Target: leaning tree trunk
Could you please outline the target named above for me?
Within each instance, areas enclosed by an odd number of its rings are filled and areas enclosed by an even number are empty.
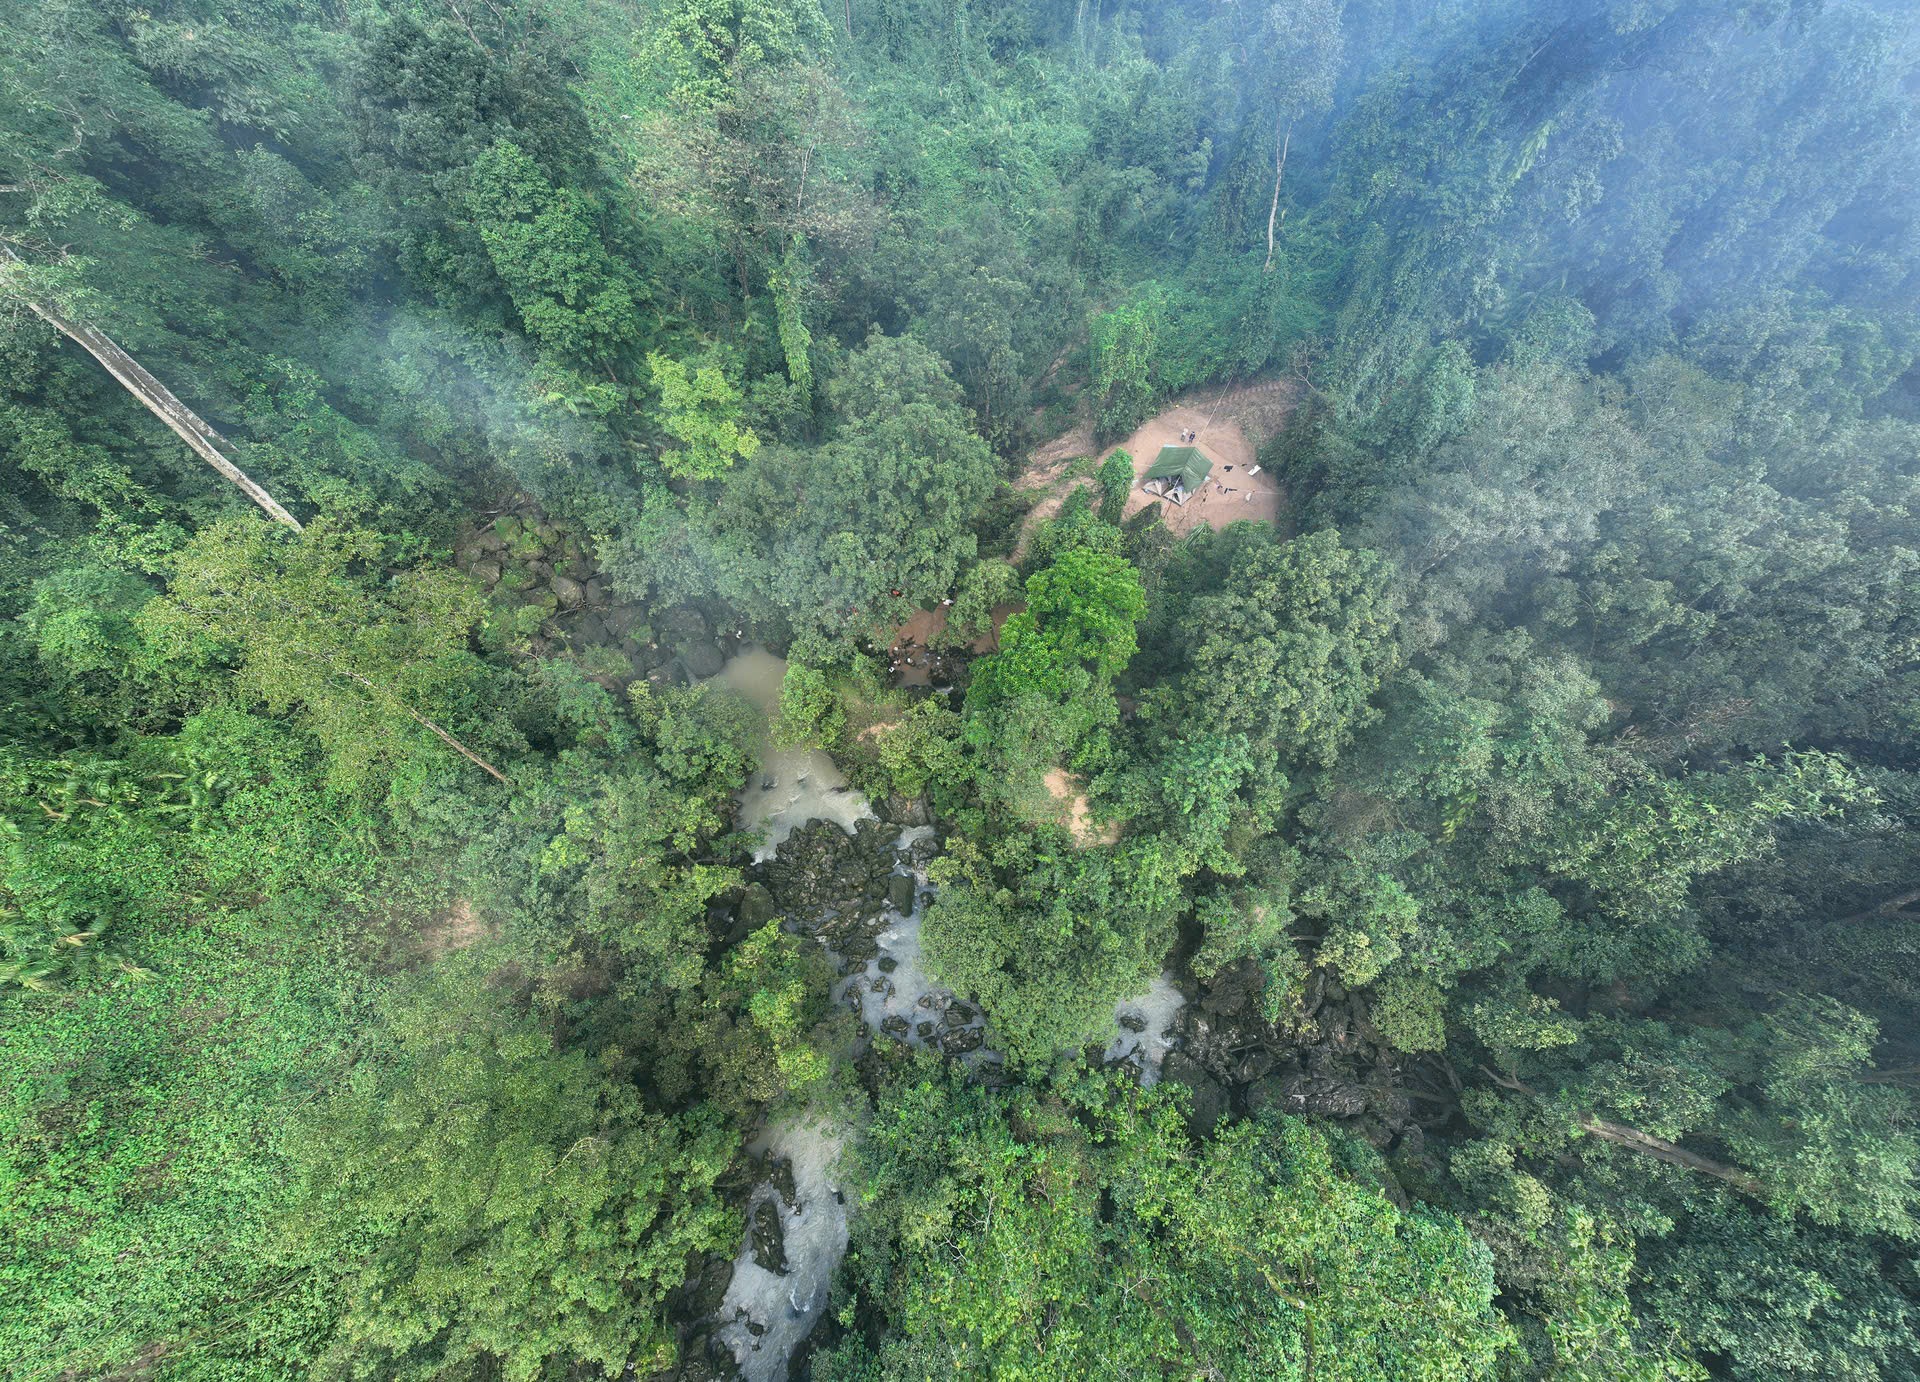
[[[1293,123],[1290,119],[1277,155],[1275,180],[1267,228],[1267,255],[1263,271],[1271,271],[1275,247],[1275,235],[1279,210],[1278,205]]]
[[[232,445],[105,334],[83,323],[76,323],[42,302],[23,296],[26,307],[94,357],[126,390],[181,438],[193,451],[279,523],[301,532],[303,525],[223,452]],[[0,250],[16,263],[24,262],[8,247],[0,244]]]
[[[1765,1187],[1759,1179],[1746,1171],[1693,1153],[1668,1140],[1599,1116],[1588,1110],[1575,1114],[1575,1125],[1588,1134],[1671,1165],[1711,1176],[1754,1198],[1765,1199]],[[1483,1071],[1499,1086],[1545,1102],[1543,1096],[1516,1077],[1504,1075],[1482,1066]]]

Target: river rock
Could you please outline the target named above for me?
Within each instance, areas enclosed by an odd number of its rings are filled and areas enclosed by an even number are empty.
[[[1343,1119],[1357,1117],[1368,1108],[1368,1095],[1362,1087],[1332,1077],[1293,1072],[1282,1075],[1270,1075],[1255,1082],[1248,1090],[1246,1099],[1249,1110],[1255,1113],[1268,1107],[1287,1114]]]
[[[601,613],[601,618],[613,637],[623,641],[629,638],[640,618],[641,606],[629,603],[611,605]],[[594,602],[590,581],[587,587],[589,601]]]
[[[784,1250],[784,1233],[779,1210],[773,1200],[760,1201],[751,1215],[749,1239],[753,1261],[764,1270],[781,1275],[787,1274],[789,1267]]]
[[[1195,1136],[1204,1136],[1210,1133],[1228,1109],[1227,1090],[1197,1062],[1180,1051],[1168,1053],[1162,1065],[1162,1077],[1167,1081],[1185,1086],[1190,1093],[1190,1107],[1187,1119],[1189,1129]]]
[[[978,1049],[984,1041],[984,1032],[978,1027],[966,1027],[946,1030],[940,1036],[940,1044],[943,1050],[950,1054],[959,1054]]]
[[[886,1017],[882,1020],[881,1029],[888,1034],[904,1040],[911,1029],[911,1024],[906,1017],[898,1014],[894,1014]]]
[[[668,611],[660,622],[668,639],[676,643],[689,643],[707,640],[710,634],[710,627],[706,617],[693,607],[682,605]]]
[[[885,798],[878,804],[882,815],[892,824],[902,827],[917,827],[930,825],[932,821],[930,807],[924,797],[910,798],[895,794]]]
[[[688,1313],[695,1318],[703,1318],[713,1315],[720,1309],[734,1273],[733,1260],[710,1255],[699,1272],[690,1281],[688,1287]]]
[[[905,915],[912,911],[915,886],[914,879],[906,875],[894,874],[889,877],[887,884],[887,894],[889,903],[895,911]]]
[[[776,908],[773,896],[763,884],[754,882],[745,887],[739,910],[740,919],[750,927],[762,926],[776,915]]]
[[[719,673],[726,663],[726,654],[712,642],[699,642],[688,645],[684,650],[682,656],[692,677],[696,680],[704,680]]]
[[[786,1157],[774,1158],[770,1165],[768,1178],[773,1187],[787,1206],[798,1212],[801,1207],[797,1194],[795,1179],[791,1159]]]
[[[1277,1062],[1277,1058],[1272,1051],[1265,1048],[1257,1048],[1243,1054],[1233,1070],[1234,1082],[1240,1084],[1247,1084],[1259,1079],[1272,1070]]]

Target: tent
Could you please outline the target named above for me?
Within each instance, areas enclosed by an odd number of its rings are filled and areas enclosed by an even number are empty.
[[[1181,506],[1204,483],[1211,469],[1211,462],[1194,446],[1169,446],[1162,448],[1155,462],[1143,478],[1141,488],[1150,494],[1164,497]]]

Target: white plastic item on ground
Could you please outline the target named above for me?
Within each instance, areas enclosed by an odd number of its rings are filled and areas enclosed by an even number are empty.
[[[753,1259],[750,1230],[736,1259],[734,1274],[720,1309],[717,1335],[732,1351],[746,1382],[786,1382],[792,1353],[810,1333],[826,1310],[831,1280],[848,1246],[848,1216],[834,1169],[846,1142],[844,1130],[824,1120],[796,1118],[777,1124],[751,1149],[772,1159],[784,1157],[791,1161],[797,1206],[784,1203],[770,1181],[757,1186],[748,1204],[748,1219],[761,1203],[772,1199],[780,1210],[788,1272],[782,1275],[763,1269]],[[757,1336],[748,1327],[749,1321],[765,1329]]]
[[[1170,1033],[1178,1012],[1187,1000],[1164,970],[1143,995],[1119,1001],[1115,1009],[1115,1036],[1104,1054],[1108,1062],[1119,1062],[1138,1051],[1143,1085],[1150,1086],[1157,1081],[1161,1065],[1171,1046]],[[1139,1032],[1131,1031],[1119,1021],[1124,1014],[1145,1020],[1145,1028]]]

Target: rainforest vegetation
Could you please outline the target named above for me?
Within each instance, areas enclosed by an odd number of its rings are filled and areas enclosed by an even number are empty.
[[[0,0],[0,1372],[12,1379],[1392,1379],[1914,1379],[1920,1347],[1920,9],[1883,0]],[[1253,440],[1275,521],[1178,524],[1109,452],[1155,418],[1264,390],[1285,416]],[[774,827],[745,803],[784,790],[777,754],[837,772],[844,819]],[[727,669],[785,664],[774,707]]]

